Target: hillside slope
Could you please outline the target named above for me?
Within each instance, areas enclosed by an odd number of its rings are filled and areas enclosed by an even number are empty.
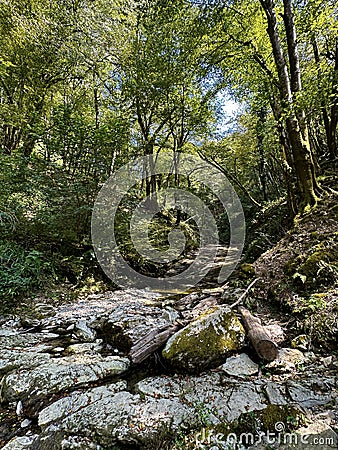
[[[312,349],[335,350],[338,334],[338,197],[333,195],[324,200],[309,214],[299,219],[294,227],[280,240],[278,244],[258,258],[254,264],[256,276],[260,278],[256,293],[263,302],[275,303],[288,317],[292,316],[295,320],[290,322],[295,333],[303,332],[308,335]]]

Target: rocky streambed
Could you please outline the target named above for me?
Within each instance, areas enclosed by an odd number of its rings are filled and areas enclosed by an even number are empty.
[[[210,289],[191,294],[178,301],[143,290],[131,290],[108,292],[57,307],[41,304],[35,305],[35,316],[31,319],[15,317],[3,319],[0,334],[0,402],[0,440],[5,450],[100,449],[171,449],[290,448],[281,438],[289,433],[300,449],[337,448],[337,379],[338,361],[333,357],[308,352],[302,346],[302,339],[295,340],[293,348],[285,348],[283,330],[277,323],[271,323],[268,330],[280,346],[278,360],[263,365],[250,349],[242,324],[234,312],[225,305],[219,291]],[[133,365],[129,357],[130,348],[154,328],[165,326],[188,318],[192,321],[170,338],[166,345],[140,365]],[[230,434],[238,442],[229,441]],[[268,433],[275,433],[274,441]]]

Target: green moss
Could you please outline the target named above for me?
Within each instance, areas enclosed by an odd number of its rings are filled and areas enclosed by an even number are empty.
[[[253,277],[255,274],[255,269],[253,265],[248,263],[245,263],[241,265],[239,269],[239,274],[240,278],[244,279]]]
[[[167,347],[162,352],[164,358],[177,365],[187,370],[203,369],[207,365],[217,365],[231,352],[238,349],[242,344],[245,332],[241,324],[233,312],[229,311],[225,311],[221,314],[219,306],[209,310],[174,336],[168,343]]]
[[[284,423],[289,430],[296,428],[302,423],[303,417],[299,410],[290,405],[283,406],[271,404],[265,409],[259,413],[259,417],[264,429],[267,430],[275,430],[275,424],[279,422]]]
[[[287,262],[284,267],[284,273],[292,279],[293,283],[296,287],[303,288],[311,292],[316,288],[323,286],[328,286],[334,283],[338,278],[338,245],[334,235],[329,239],[327,238],[316,245],[309,248],[301,254]]]

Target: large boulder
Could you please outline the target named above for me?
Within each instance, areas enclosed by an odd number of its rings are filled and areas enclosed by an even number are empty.
[[[162,353],[163,357],[176,369],[191,372],[197,372],[210,367],[215,367],[224,361],[226,357],[242,348],[245,337],[245,332],[243,327],[234,313],[228,308],[219,306],[211,309],[172,336],[168,341]]]

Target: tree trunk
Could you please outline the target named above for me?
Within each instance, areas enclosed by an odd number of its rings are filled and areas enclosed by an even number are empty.
[[[326,149],[330,148],[329,147],[330,137],[330,122],[328,112],[325,103],[323,96],[321,99],[321,105],[322,119],[325,131],[326,141]],[[322,90],[321,80],[322,76],[322,72],[320,66],[320,56],[318,46],[314,36],[312,39],[312,44],[315,62],[317,66],[318,74],[318,86],[319,90]],[[324,145],[320,150],[320,155],[324,155]],[[323,145],[321,136],[318,140]]]
[[[248,334],[249,339],[257,353],[260,358],[267,361],[272,361],[276,359],[278,355],[278,348],[276,344],[272,341],[269,335],[261,324],[261,320],[254,316],[245,308],[240,306],[238,310],[243,320],[244,327]]]
[[[151,330],[148,334],[137,342],[130,350],[129,355],[133,364],[139,364],[146,360],[146,359],[163,345],[167,342],[167,340],[181,328],[181,326],[176,324],[170,324],[162,327]]]
[[[297,177],[300,196],[299,197],[301,209],[316,204],[317,198],[315,190],[319,188],[316,178],[314,166],[311,153],[304,111],[297,108],[294,102],[293,94],[299,92],[301,88],[299,62],[296,39],[296,35],[291,6],[291,0],[284,0],[284,20],[288,46],[288,52],[291,76],[291,83],[287,64],[282,47],[278,31],[278,26],[273,0],[260,0],[262,6],[265,12],[267,18],[268,26],[267,30],[272,47],[274,59],[279,79],[279,90],[282,107],[286,110],[287,115],[286,122],[286,130],[288,134],[292,152],[294,165],[293,168]]]
[[[330,115],[329,139],[328,143],[329,151],[331,159],[334,159],[338,157],[337,140],[336,131],[337,133],[338,115],[338,40],[337,38],[335,49],[335,62],[333,78],[332,91],[332,97],[333,101],[331,106]]]
[[[263,137],[264,139],[264,127],[266,120],[267,112],[265,108],[262,108],[257,112],[258,120],[256,128],[257,140],[257,145],[259,156],[259,178],[262,189],[263,198],[264,202],[268,200],[267,187],[267,174],[266,167],[267,163],[264,148]]]
[[[294,186],[296,181],[292,178],[296,178],[294,172],[291,170],[294,166],[293,157],[285,128],[282,121],[282,114],[280,110],[280,106],[276,100],[277,99],[273,96],[271,100],[271,106],[275,120],[276,120],[277,124],[279,140],[283,155],[284,162],[283,167],[283,172],[287,194],[287,198],[289,209],[293,217],[296,216],[297,211],[296,210],[295,191]]]
[[[5,154],[10,155],[17,149],[20,143],[21,135],[21,131],[17,128],[15,126],[5,125],[3,127],[3,149]]]

